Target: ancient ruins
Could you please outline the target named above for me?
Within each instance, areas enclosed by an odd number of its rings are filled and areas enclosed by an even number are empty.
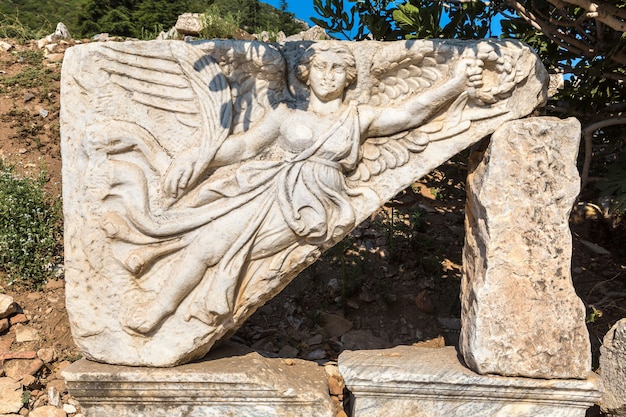
[[[580,129],[576,122],[536,118],[520,121],[546,100],[547,72],[528,47],[513,41],[418,40],[390,42],[288,42],[280,45],[251,41],[162,41],[85,44],[67,50],[63,67],[61,123],[63,161],[67,304],[75,340],[89,360],[65,372],[68,385],[95,415],[136,416],[147,391],[152,415],[324,416],[319,401],[309,399],[305,388],[278,392],[237,372],[243,364],[225,366],[223,376],[213,360],[184,365],[204,357],[215,344],[231,335],[252,313],[286,286],[293,278],[393,196],[453,156],[495,132],[488,149],[476,152],[468,209],[461,351],[467,367],[448,348],[440,351],[452,365],[471,375],[459,383],[499,387],[493,401],[489,389],[452,401],[506,404],[471,413],[476,416],[580,416],[599,397],[596,380],[589,379],[590,359],[583,307],[572,290],[569,269],[571,242],[566,218],[578,189],[575,160]],[[358,371],[358,362],[347,351],[339,365],[358,404],[355,417],[382,415],[376,404],[386,403],[413,416],[451,416],[450,408],[434,405],[415,414],[415,408],[425,397],[404,388],[434,369],[419,366],[420,355],[409,353],[404,373],[390,387],[376,377],[386,373],[385,353],[371,353],[373,375]],[[208,379],[216,391],[236,392],[241,386],[255,394],[245,400],[228,397],[213,408],[192,395]],[[537,396],[527,395],[530,385],[505,376],[544,378]],[[529,406],[506,405],[510,395]],[[548,300],[556,301],[545,314],[538,310]],[[137,366],[166,368],[147,373]],[[555,207],[543,214],[537,205]],[[446,388],[441,388],[436,399],[445,398]],[[535,327],[535,334],[519,325]],[[515,296],[527,303],[510,302]],[[568,319],[556,322],[559,313]]]

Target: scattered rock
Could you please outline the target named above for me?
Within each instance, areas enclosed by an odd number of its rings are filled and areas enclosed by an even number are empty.
[[[183,35],[198,36],[202,30],[204,26],[203,19],[203,14],[195,13],[186,13],[179,16],[176,23],[174,28],[178,33]]]
[[[321,344],[323,342],[323,338],[321,334],[318,334],[306,340],[307,345],[312,346]]]
[[[37,408],[30,412],[29,417],[67,417],[67,413],[59,408],[52,406],[42,406],[44,407]]]
[[[37,382],[37,378],[36,378],[32,375],[24,375],[20,381],[21,383],[24,387],[28,387],[33,385]]]
[[[323,359],[327,357],[327,354],[325,350],[320,348],[321,349],[316,349],[310,352],[306,355],[306,359],[311,360],[319,360]]]
[[[13,298],[9,296],[4,294],[0,294],[0,318],[5,318],[12,314],[16,311],[16,306]]]
[[[53,53],[45,56],[46,60],[47,60],[50,62],[62,62],[64,57],[64,53]]]
[[[0,49],[7,52],[11,50],[14,47],[11,44],[4,41],[0,41]]]
[[[329,37],[325,30],[317,25],[305,31],[302,31],[296,35],[292,35],[286,38],[285,41],[312,41],[329,39]]]
[[[37,357],[43,361],[45,363],[51,363],[56,358],[56,354],[53,348],[42,348],[37,351]]]
[[[38,332],[34,329],[30,327],[19,325],[21,326],[16,326],[16,342],[25,342],[36,341],[40,340]]]
[[[434,305],[428,291],[426,289],[419,292],[415,298],[416,308],[421,312],[428,314],[434,314]]]
[[[53,388],[55,390],[59,393],[63,393],[67,391],[66,384],[65,386],[65,381],[62,379],[54,379],[47,384],[47,389],[49,390]]]
[[[330,394],[333,395],[342,395],[344,391],[345,387],[345,383],[342,377],[340,376],[332,376],[328,378],[329,390]]]
[[[63,404],[63,405],[62,409],[68,414],[73,414],[77,412],[77,411],[76,407],[70,404]]]
[[[23,379],[24,376],[29,375],[34,375],[44,366],[43,362],[39,359],[34,359],[30,360],[26,359],[13,359],[5,362],[4,365],[5,375],[18,381]]]
[[[352,322],[339,315],[335,314],[327,314],[323,316],[325,324],[323,328],[325,334],[327,338],[332,338],[339,337],[343,335],[349,331],[353,326]]]
[[[0,414],[18,413],[22,405],[22,394],[23,392],[22,385],[11,378],[5,377],[0,378]]]
[[[20,313],[13,316],[9,319],[11,325],[23,324],[28,322],[29,321],[27,317],[24,313]]]
[[[352,350],[369,349],[379,349],[392,347],[390,343],[383,339],[374,335],[370,330],[352,330],[341,336],[341,341],[346,349]]]
[[[61,405],[61,401],[60,394],[57,388],[53,386],[48,386],[47,392],[48,394],[48,404],[58,408]]]
[[[285,345],[279,350],[278,355],[282,357],[290,358],[294,358],[298,356],[299,350],[296,348],[289,345]]]
[[[60,22],[59,22],[56,27],[55,31],[53,35],[56,40],[68,40],[72,39],[71,35],[68,29],[64,23]]]
[[[9,324],[9,319],[5,318],[0,320],[0,334],[4,333],[5,331],[9,329],[10,325]]]
[[[24,94],[23,99],[24,103],[26,103],[30,101],[36,97],[32,92],[28,92]]]

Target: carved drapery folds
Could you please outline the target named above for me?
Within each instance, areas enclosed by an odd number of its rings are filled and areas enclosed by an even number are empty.
[[[174,41],[87,44],[70,49],[65,58],[62,77],[62,126],[67,296],[68,309],[76,341],[89,358],[104,362],[133,365],[172,366],[203,356],[216,341],[234,331],[253,311],[278,292],[296,275],[395,194],[454,155],[494,131],[504,121],[524,117],[545,99],[546,72],[528,48],[516,42],[425,41],[348,43],[336,42],[271,44],[237,41],[210,41],[193,44]]]

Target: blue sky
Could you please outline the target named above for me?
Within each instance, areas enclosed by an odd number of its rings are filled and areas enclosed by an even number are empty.
[[[287,0],[288,8],[287,6],[287,11],[295,14],[297,18],[302,20],[306,22],[311,26],[314,24],[310,21],[310,16],[319,17],[315,12],[313,6],[313,0]],[[264,0],[261,2],[269,4],[279,9],[280,0]]]

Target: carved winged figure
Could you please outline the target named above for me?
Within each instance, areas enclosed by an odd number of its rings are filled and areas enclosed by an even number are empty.
[[[466,132],[475,121],[498,116],[509,111],[502,103],[529,74],[515,69],[525,51],[514,48],[504,52],[486,41],[469,48],[456,44],[416,41],[382,47],[364,63],[344,42],[330,41],[301,45],[294,49],[292,66],[276,46],[255,42],[213,41],[195,44],[164,42],[109,43],[98,47],[92,66],[63,78],[73,83],[97,110],[86,123],[80,149],[87,166],[77,188],[87,191],[83,199],[91,214],[85,216],[81,246],[90,265],[117,277],[123,297],[118,296],[118,326],[131,338],[152,337],[171,321],[203,323],[206,333],[224,334],[280,289],[322,251],[337,242],[363,219],[357,201],[384,202],[371,181],[383,173],[403,166],[431,143]],[[209,338],[198,351],[206,351],[215,340]],[[99,334],[99,330],[83,330],[84,337]]]

